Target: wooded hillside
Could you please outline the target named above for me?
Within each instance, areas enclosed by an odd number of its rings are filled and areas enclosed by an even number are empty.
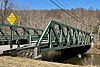
[[[61,10],[57,9],[47,10],[19,10],[7,11],[6,16],[6,17],[12,12],[16,15],[17,19],[18,20],[14,23],[18,25],[25,26],[35,28],[41,28],[41,29],[45,28],[45,27],[49,21],[50,20],[55,20],[65,24],[67,24],[71,26],[73,26],[77,28],[79,28],[86,31],[92,31],[92,27],[93,28],[93,32],[97,32],[98,30],[98,26],[100,23],[100,10],[88,10],[81,8],[75,8],[77,9],[65,10],[70,13],[76,17],[82,20],[82,23],[76,20],[71,17],[65,12]],[[4,23],[8,23],[6,20]]]

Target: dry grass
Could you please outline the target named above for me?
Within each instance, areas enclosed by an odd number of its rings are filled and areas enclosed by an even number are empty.
[[[67,64],[57,63],[44,61],[35,60],[26,58],[10,57],[11,56],[2,56],[4,57],[0,57],[0,67],[98,67],[96,66],[89,66],[91,65],[83,66],[75,65]]]

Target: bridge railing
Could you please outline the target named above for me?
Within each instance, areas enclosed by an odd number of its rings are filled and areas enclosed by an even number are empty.
[[[68,25],[64,24],[51,20],[48,24],[47,26],[43,32],[37,44],[38,48],[39,51],[46,50],[58,50],[68,48],[80,46],[90,45],[91,39],[90,33],[86,32],[76,28],[72,27]],[[45,38],[46,36],[46,40]],[[45,39],[45,43],[44,41]]]
[[[40,37],[40,36],[43,31],[44,30],[38,29],[37,29],[25,27],[14,25],[4,24],[0,24],[0,41],[9,41],[13,40],[11,41],[18,40],[23,40],[21,39],[29,40],[26,42],[31,43],[31,41],[35,39],[34,36]],[[11,33],[11,32],[12,32],[13,33]],[[12,34],[12,37],[11,35]],[[4,44],[4,43],[3,42],[3,44]],[[7,44],[6,43],[6,45],[7,45]]]

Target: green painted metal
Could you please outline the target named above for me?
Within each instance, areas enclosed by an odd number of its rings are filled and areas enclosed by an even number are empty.
[[[11,33],[10,33],[12,31],[12,40],[19,40],[19,39],[25,39],[28,40],[29,44],[31,43],[31,40],[35,40],[36,38],[32,37],[35,36],[36,37],[37,36],[37,39],[39,39],[39,37],[43,31],[43,30],[40,29],[28,28],[28,27],[17,26],[18,25],[0,24],[0,41],[11,41]],[[9,30],[6,29],[9,28]],[[6,30],[5,32],[4,30]],[[2,29],[5,28],[5,29]],[[20,32],[21,32],[21,35]],[[19,30],[19,29],[21,29]],[[30,32],[30,31],[32,31]],[[21,31],[20,31],[21,30]],[[32,33],[31,33],[32,32]]]
[[[9,41],[11,37],[11,35],[4,32],[4,30],[2,30],[2,27],[9,27],[10,29],[11,32],[12,30],[12,38],[13,40],[24,39],[28,40],[28,43],[31,44],[31,47],[34,46],[35,43],[38,52],[40,53],[41,51],[52,50],[59,50],[68,48],[77,47],[81,46],[90,45],[91,41],[91,37],[89,32],[86,32],[81,30],[68,25],[57,22],[58,21],[50,20],[48,24],[44,30],[44,31],[40,29],[37,29],[25,27],[14,25],[10,26],[12,25],[4,24],[0,24],[0,34],[1,32],[0,37],[0,41],[5,40]],[[19,34],[20,31],[17,29],[21,29],[23,30],[22,34]],[[30,30],[34,32],[35,33],[31,33]]]
[[[37,44],[38,48],[38,52],[49,50],[58,50],[68,48],[77,47],[81,46],[90,45],[91,41],[91,37],[89,32],[86,32],[76,28],[72,27],[68,25],[57,22],[57,21],[52,20],[50,21],[49,22],[47,26],[43,32]],[[44,39],[44,36],[47,35],[47,39],[46,43],[42,44]]]

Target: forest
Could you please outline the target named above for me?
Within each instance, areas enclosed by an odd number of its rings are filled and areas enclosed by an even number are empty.
[[[10,13],[12,13],[13,12],[15,14],[16,18],[18,19],[16,20],[15,25],[26,26],[26,27],[31,27],[31,28],[39,28],[39,29],[44,29],[47,24],[49,22],[49,20],[55,20],[62,23],[75,27],[85,31],[86,31],[97,34],[99,33],[100,34],[99,27],[100,27],[100,10],[97,9],[97,10],[92,9],[92,7],[89,8],[89,9],[84,9],[84,8],[75,8],[75,9],[72,8],[72,9],[69,10],[69,9],[63,9],[62,11],[61,9],[51,9],[51,10],[36,10],[36,9],[31,9],[30,11],[29,9],[25,9],[25,10],[17,10],[12,8],[14,8],[14,5],[12,4],[12,2],[10,2],[10,5],[8,6],[6,1],[4,6],[5,7],[4,10],[2,8],[0,9],[0,21],[1,21],[1,23],[9,24],[8,21],[6,20],[7,18],[10,15]],[[70,15],[67,14],[68,13],[71,14],[73,17],[70,16]],[[76,17],[79,21],[78,21],[75,19]],[[72,18],[75,17],[75,18]],[[63,10],[65,10],[63,11]]]

